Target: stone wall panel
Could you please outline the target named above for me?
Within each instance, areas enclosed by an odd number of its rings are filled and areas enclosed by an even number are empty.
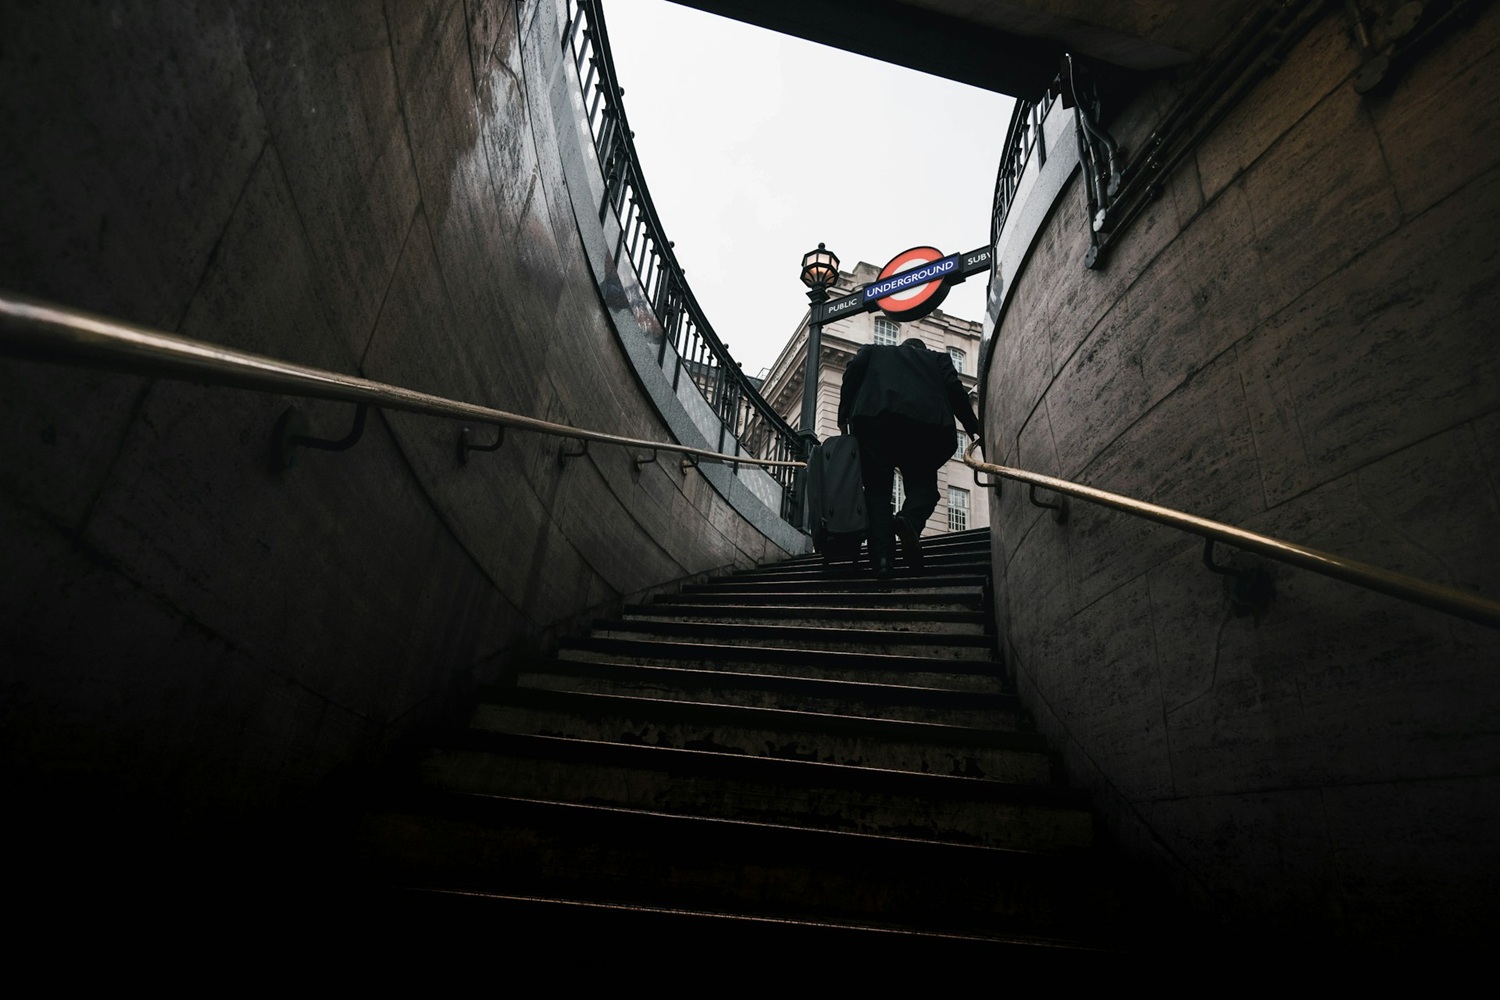
[[[1030,252],[1031,256],[1021,274],[1011,277],[1015,287],[1012,294],[1020,294],[1025,284],[1025,274],[1037,268],[1056,269],[1056,273],[1074,273],[1075,280],[1056,283],[1058,287],[1045,293],[1048,310],[1043,314],[1042,325],[1049,342],[1048,353],[1049,377],[1056,375],[1068,364],[1080,345],[1093,331],[1106,307],[1106,283],[1096,280],[1084,267],[1091,225],[1082,178],[1076,173],[1066,185]],[[1008,321],[999,329],[1004,330],[1010,326]]]
[[[58,523],[75,528],[83,523],[105,480],[141,399],[149,392],[149,380],[140,377],[88,371],[39,363],[0,364],[0,423],[5,461],[0,463],[0,489],[19,502],[25,503]]]
[[[1343,17],[1326,17],[1317,22],[1298,46],[1296,57],[1284,60],[1237,104],[1193,153],[1205,197],[1211,201],[1234,182],[1334,89],[1350,87],[1348,80],[1358,67],[1358,54],[1348,41],[1351,30]]]
[[[1472,30],[1455,31],[1415,56],[1380,94],[1356,95],[1348,77],[1361,60],[1334,7],[1203,143],[1154,204],[1097,272],[1074,267],[1086,232],[1081,186],[1064,189],[1012,285],[986,387],[986,433],[1026,467],[1049,472],[1040,427],[1049,416],[1063,476],[1499,599],[1495,565],[1500,385],[1491,317],[1499,311],[1492,232],[1500,199],[1498,145],[1480,141],[1492,126],[1484,98],[1495,70],[1498,11],[1486,7]],[[997,610],[1020,691],[1076,778],[1093,790],[1125,852],[1176,883],[1194,906],[1242,931],[1366,945],[1401,942],[1413,925],[1453,941],[1475,941],[1479,898],[1462,873],[1487,886],[1496,867],[1482,839],[1500,818],[1500,797],[1486,784],[1500,707],[1500,633],[1429,609],[1220,545],[1219,562],[1268,570],[1275,598],[1257,609],[1235,603],[1233,581],[1203,568],[1201,539],[1079,503],[1061,536],[1016,501],[998,514]],[[1160,110],[1152,89],[1121,115],[1117,135],[1139,134],[1138,119]],[[1050,339],[1051,372],[1026,350],[1038,324]],[[1070,585],[1054,585],[1057,560],[1066,559]]]
[[[1143,648],[1149,650],[1152,643],[1148,594],[1143,580],[1118,589],[1076,614],[1070,623],[1072,633],[1067,656],[1052,656],[1035,667],[1048,676],[1044,692],[1061,724],[1070,731],[1087,730],[1088,736],[1077,748],[1090,759],[1109,761],[1114,785],[1131,798],[1157,798],[1172,794],[1171,775],[1167,760],[1165,724],[1160,709],[1160,688],[1155,663],[1136,654]],[[1090,713],[1086,726],[1079,726],[1078,711]]]
[[[1500,353],[1484,319],[1500,307],[1500,289],[1489,277],[1500,264],[1500,256],[1486,236],[1500,201],[1500,172],[1492,171],[1471,184],[1473,201],[1450,201],[1404,227],[1398,239],[1382,239],[1357,262],[1268,321],[1241,345],[1240,356],[1261,458],[1267,496],[1273,504],[1315,485],[1325,476],[1345,472],[1442,429],[1500,406]]]
[[[1050,374],[1047,370],[1046,332],[1018,316],[1017,325],[1008,336],[999,339],[994,346],[993,368],[1013,373],[1018,387],[1043,385]],[[1014,460],[1020,437],[1035,412],[1036,400],[1023,391],[992,392],[985,401],[986,420],[992,412],[996,416],[983,430],[988,452],[993,451],[991,460],[1004,464]]]
[[[1246,427],[1246,411],[1236,372],[1226,360],[1202,371],[1096,455],[1082,479],[1090,485],[1176,509],[1191,508],[1192,513],[1235,523],[1263,510],[1263,502],[1257,485],[1252,441]],[[1077,504],[1072,520],[1072,568],[1081,601],[1089,602],[1195,542],[1191,535],[1125,514],[1090,504]],[[1156,474],[1143,482],[1142,469],[1149,462]]]
[[[1317,790],[1289,789],[1231,795],[1186,797],[1150,803],[1149,822],[1165,843],[1165,849],[1196,876],[1218,908],[1223,925],[1218,932],[1251,936],[1250,942],[1263,935],[1284,947],[1288,936],[1306,936],[1327,944],[1327,924],[1341,922],[1344,915],[1337,888],[1337,858],[1327,833],[1321,794]]]
[[[1500,890],[1500,871],[1492,864],[1474,862],[1491,856],[1500,831],[1493,803],[1500,800],[1500,781],[1489,775],[1441,781],[1344,787],[1325,791],[1325,814],[1341,887],[1341,916],[1349,939],[1360,941],[1381,936],[1389,926],[1403,926],[1407,942],[1440,949],[1452,948],[1454,941],[1448,926],[1472,927],[1482,934],[1494,925],[1494,902]],[[1430,918],[1435,911],[1445,915],[1440,922]]]
[[[1274,144],[1242,181],[1262,260],[1278,277],[1261,288],[1272,311],[1338,270],[1370,244],[1396,230],[1402,217],[1369,116],[1361,97],[1350,88],[1338,88]]]
[[[1474,433],[1475,448],[1473,452],[1474,460],[1478,468],[1476,472],[1484,477],[1495,500],[1500,501],[1500,410],[1475,419],[1470,425]]]
[[[1125,298],[1156,302],[1155,308],[1184,314],[1192,328],[1175,337],[1157,337],[1144,353],[1143,362],[1154,387],[1152,395],[1157,399],[1193,373],[1212,362],[1270,314],[1270,306],[1258,279],[1264,271],[1255,243],[1255,226],[1243,190],[1238,185],[1223,192],[1184,227],[1181,237],[1164,250],[1148,273]]]
[[[174,854],[173,837],[250,838],[346,772],[379,761],[397,745],[458,717],[476,682],[503,682],[514,665],[633,597],[784,553],[696,471],[681,476],[672,457],[638,470],[629,451],[594,445],[589,457],[558,463],[566,441],[520,430],[461,468],[454,453],[460,421],[372,411],[361,442],[345,453],[305,451],[279,475],[269,470],[269,436],[280,412],[296,402],[317,436],[342,436],[354,407],[169,381],[110,376],[7,360],[0,367],[0,521],[11,571],[0,585],[5,703],[0,710],[0,767],[17,810],[63,830],[70,821],[45,803],[129,803],[172,837],[120,836],[114,846]],[[668,440],[667,422],[641,387],[585,258],[553,119],[576,113],[559,73],[554,4],[445,1],[321,7],[206,3],[191,8],[147,1],[125,15],[44,5],[0,9],[1,179],[15,196],[1,202],[0,286],[176,330],[193,337],[530,415],[646,439]]]
[[[1393,541],[1370,553],[1385,565],[1434,581],[1484,594],[1500,592],[1500,563],[1492,558],[1500,507],[1490,489],[1473,424],[1465,424],[1421,441],[1360,469],[1354,474],[1360,500],[1380,529],[1369,532],[1375,538],[1393,537]]]
[[[252,3],[242,10],[240,20],[246,56],[269,130],[317,264],[321,298],[331,323],[357,359],[363,355],[418,201],[417,185],[388,44],[385,14],[380,3],[369,0],[360,4],[300,5],[286,11]]]
[[[1085,346],[1081,348],[1049,388],[1047,394],[1058,398],[1053,428],[1057,444],[1059,465],[1065,475],[1077,475],[1097,453],[1151,406],[1150,390],[1140,366],[1133,325],[1127,317],[1117,322],[1109,316]],[[1069,400],[1088,400],[1090,405],[1067,405]]]
[[[1389,94],[1377,93],[1368,103],[1385,160],[1403,210],[1409,216],[1417,215],[1466,185],[1475,176],[1494,166],[1493,150],[1500,146],[1500,83],[1492,69],[1496,46],[1500,46],[1500,12],[1490,6],[1475,13],[1473,21],[1440,41],[1435,52],[1403,69],[1392,83]]]
[[[501,0],[465,0],[469,51],[476,92],[481,91],[485,80],[495,69],[503,67],[513,75],[519,75],[516,24],[511,5]]]
[[[1036,648],[1042,637],[1057,630],[1072,616],[1075,605],[1072,577],[1068,570],[1069,556],[1069,536],[1046,518],[1038,518],[1028,532],[1013,545],[1006,561],[1007,567],[1013,567],[1015,578],[1026,581],[1024,594],[1013,595],[1016,603],[1025,607],[1025,613],[1012,616],[1005,631],[1010,641],[1023,648]],[[1018,493],[1013,502],[1019,506],[1023,494]]]
[[[153,326],[174,330],[268,137],[228,3],[206,2],[189,7],[148,3],[132,11],[8,4],[0,12],[0,35],[6,39],[5,58],[0,59],[0,118],[7,132],[0,156],[0,180],[7,195],[0,204],[0,271],[5,287]]]

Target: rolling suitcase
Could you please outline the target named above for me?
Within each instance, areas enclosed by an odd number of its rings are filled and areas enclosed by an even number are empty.
[[[833,436],[814,449],[809,459],[807,475],[809,524],[815,549],[824,555],[825,566],[837,561],[857,562],[868,530],[868,521],[862,482],[858,442],[852,435]]]

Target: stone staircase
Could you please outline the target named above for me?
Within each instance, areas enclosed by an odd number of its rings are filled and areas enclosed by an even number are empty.
[[[1116,957],[1119,897],[1094,846],[1094,820],[1083,797],[1058,783],[1056,763],[1006,684],[989,619],[989,535],[978,530],[928,539],[926,571],[878,584],[868,572],[825,569],[818,556],[747,571],[633,607],[518,674],[515,686],[486,692],[466,734],[429,752],[362,823],[358,865],[372,913],[409,926],[492,926],[523,939],[581,933],[631,947],[663,935],[704,945],[753,943],[869,956],[1012,955],[1074,963]]]

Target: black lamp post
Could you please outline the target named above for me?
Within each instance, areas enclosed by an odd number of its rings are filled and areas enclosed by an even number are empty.
[[[806,454],[817,442],[815,426],[823,308],[828,298],[828,291],[837,280],[839,259],[820,242],[817,249],[805,254],[802,261],[801,280],[809,288],[808,297],[811,304],[808,327],[807,350],[804,374],[804,390],[800,426],[800,432]]]
[[[828,292],[837,279],[839,259],[820,242],[816,250],[809,251],[802,259],[801,280],[809,288],[808,297],[811,304],[809,316],[804,375],[804,388],[799,435],[804,460],[811,455],[812,449],[819,443],[816,431],[816,414],[819,366],[821,349],[821,331]],[[805,472],[800,477],[803,502],[797,505],[805,512]],[[807,526],[805,516],[802,525]]]

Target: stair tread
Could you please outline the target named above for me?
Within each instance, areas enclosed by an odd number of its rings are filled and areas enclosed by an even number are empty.
[[[733,634],[747,638],[760,638],[769,641],[829,636],[854,641],[887,641],[892,634],[884,630],[835,626],[775,625],[736,625]],[[618,619],[594,621],[594,630],[648,631],[648,626],[691,635],[721,633],[715,623],[685,622],[643,622]],[[987,647],[993,645],[993,637],[982,635],[931,633],[907,633],[927,643],[938,640],[941,644]]]
[[[892,619],[943,622],[984,623],[984,614],[979,611],[890,607],[862,607],[858,605],[816,604],[747,604],[727,603],[707,606],[688,603],[654,601],[649,604],[631,604],[624,607],[624,615],[664,616],[718,614],[760,615],[772,613],[794,614],[801,617],[846,616],[854,618],[877,617],[886,620]]]
[[[776,729],[808,729],[859,734],[926,743],[943,747],[977,747],[1039,753],[1047,752],[1044,736],[1031,732],[851,716],[801,710],[698,703],[620,695],[516,688],[490,691],[484,703],[498,707],[535,707],[590,713],[610,712],[724,722]]]
[[[606,638],[593,635],[567,639],[560,643],[560,651],[617,649],[654,650],[667,657],[713,657],[733,661],[807,662],[811,652],[820,663],[872,668],[878,667],[937,672],[970,672],[993,673],[996,660],[962,659],[857,650],[812,650],[796,647],[746,645],[696,642],[628,636]]]
[[[839,602],[838,607],[879,607],[889,604],[893,597],[918,605],[924,604],[952,603],[981,608],[983,603],[982,592],[978,589],[950,589],[914,592],[897,595],[880,592],[830,589],[812,595],[781,591],[766,591],[761,588],[742,588],[739,592],[725,593],[683,593],[653,600],[688,606],[710,606],[721,603],[755,607],[782,604],[797,604],[797,599],[810,596]]]
[[[776,919],[849,922],[895,930],[921,927],[931,932],[1010,937],[1037,923],[1032,911],[1044,908],[1049,936],[1027,935],[1030,940],[1100,945],[1111,930],[1089,904],[1114,893],[1104,868],[1090,858],[961,844],[536,799],[429,791],[392,801],[372,833],[405,840],[409,854],[390,863],[392,881],[431,888],[514,893],[586,902],[734,913]],[[437,862],[422,857],[422,835],[435,826],[453,842]],[[514,856],[492,849],[495,842],[511,846]]]
[[[657,638],[667,641],[682,639],[713,639],[725,648],[771,646],[777,648],[813,651],[871,649],[933,657],[990,661],[995,659],[994,638],[984,633],[861,628],[792,624],[760,624],[739,622],[728,628],[724,623],[649,619],[616,619],[605,622],[596,622],[592,634],[598,638]]]
[[[914,576],[910,574],[898,575],[886,580],[878,580],[871,573],[813,573],[809,572],[801,579],[755,580],[737,576],[728,576],[706,583],[690,583],[681,587],[685,594],[699,594],[737,588],[754,588],[769,582],[782,589],[788,586],[827,586],[831,588],[849,588],[886,594],[898,594],[905,589],[928,591],[937,588],[983,588],[988,580],[985,573],[949,573],[944,576]]]
[[[709,750],[670,748],[559,737],[469,729],[429,754],[428,762],[445,755],[484,754],[495,761],[520,759],[562,761],[689,776],[763,783],[774,789],[815,788],[875,791],[890,797],[906,796],[925,803],[954,802],[1039,805],[1067,811],[1087,811],[1087,794],[1067,786],[1048,783],[1017,783],[957,775],[922,773],[821,762],[735,754]]]
[[[362,862],[403,906],[416,902],[446,916],[473,905],[536,915],[565,927],[671,928],[671,937],[760,934],[854,942],[882,958],[894,940],[920,948],[996,948],[1002,953],[1115,959],[1120,899],[1105,857],[1093,847],[1094,819],[1086,794],[1058,782],[1057,760],[1007,685],[992,627],[989,530],[925,538],[926,569],[876,581],[867,564],[831,564],[817,554],[746,570],[624,607],[619,618],[595,620],[591,635],[562,639],[553,657],[520,666],[506,687],[485,689],[469,728],[430,750],[380,810],[368,814]]]
[[[736,686],[779,690],[794,695],[820,693],[824,696],[877,697],[943,704],[961,702],[976,704],[1015,705],[1018,701],[1014,695],[999,690],[981,691],[924,685],[887,683],[812,676],[700,669],[674,665],[622,664],[584,660],[558,659],[546,670],[523,671],[522,678],[540,679],[549,676],[565,676],[585,672],[600,676],[639,679],[665,684],[674,682],[716,688]]]
[[[610,942],[635,950],[643,937],[621,934],[642,931],[641,922],[657,918],[674,928],[668,932],[654,926],[643,935],[655,940],[699,941],[708,934],[738,949],[757,946],[757,930],[767,929],[775,939],[805,942],[809,936],[819,939],[811,948],[823,958],[847,957],[851,946],[885,962],[918,949],[926,955],[935,946],[964,955],[1034,959],[1040,953],[1068,963],[1070,969],[1077,972],[1077,962],[1091,958],[1114,962],[1126,954],[1123,949],[1101,942],[1001,933],[959,932],[846,921],[749,914],[726,909],[712,910],[487,892],[418,886],[399,886],[394,890],[406,894],[398,905],[405,915],[423,907],[412,898],[420,895],[461,896],[465,905],[512,907],[527,914],[519,920],[536,940],[553,940],[559,932],[542,916],[539,929],[536,911],[551,908],[584,909],[607,918],[618,914],[623,921],[608,932]],[[570,930],[576,926],[577,916],[571,912],[562,917]],[[704,929],[705,922],[721,926]]]

